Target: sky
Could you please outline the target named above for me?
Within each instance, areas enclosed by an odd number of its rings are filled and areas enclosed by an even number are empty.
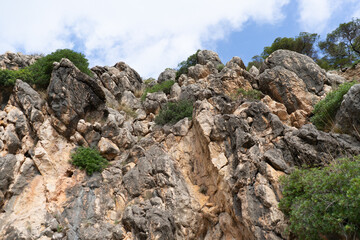
[[[0,0],[0,54],[10,51],[28,54],[39,53],[48,54],[58,49],[68,48],[85,54],[91,66],[111,66],[120,61],[124,61],[133,68],[144,78],[152,77],[156,78],[166,68],[176,68],[178,64],[199,49],[206,49],[216,51],[224,64],[234,56],[240,56],[247,64],[254,55],[258,55],[278,37],[295,37],[301,32],[319,33],[322,40],[329,33],[338,27],[340,23],[349,22],[353,18],[360,18],[360,0],[224,0],[220,1],[208,0],[183,0],[179,1],[167,0],[133,0],[129,1],[117,0],[64,0],[60,1],[48,0]]]

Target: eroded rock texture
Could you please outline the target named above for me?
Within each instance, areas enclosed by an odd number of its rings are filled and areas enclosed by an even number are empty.
[[[282,51],[271,56],[266,62],[266,70],[262,69],[261,74],[247,72],[241,58],[233,57],[220,72],[216,66],[222,64],[216,53],[204,50],[198,53],[198,65],[190,68],[187,75],[182,75],[169,93],[149,93],[144,101],[140,101],[137,93],[143,86],[139,74],[123,62],[118,63],[113,67],[95,67],[93,78],[82,73],[68,60],[64,59],[55,66],[47,93],[47,101],[26,83],[17,81],[10,99],[0,114],[0,234],[3,239],[202,239],[210,240],[237,239],[290,239],[286,232],[287,220],[277,206],[282,196],[279,177],[290,173],[294,167],[304,165],[321,166],[338,157],[360,154],[360,143],[356,136],[321,132],[307,122],[307,118],[323,89],[326,76],[307,58],[301,55]],[[69,163],[70,155],[76,146],[95,147],[111,162],[103,172],[89,176]],[[167,102],[184,99],[193,101],[194,108],[192,118],[185,118],[173,125],[157,126],[154,121],[155,115]],[[355,114],[345,109],[356,110],[356,84],[344,99],[341,116],[356,125],[356,119],[350,117]],[[263,91],[262,100],[257,100],[236,95],[239,88],[246,90],[259,89]],[[162,75],[158,79],[173,77],[173,71]]]

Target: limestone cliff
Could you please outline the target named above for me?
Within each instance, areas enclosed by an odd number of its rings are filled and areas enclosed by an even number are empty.
[[[356,137],[344,134],[326,133],[318,130],[307,121],[315,103],[325,96],[331,80],[312,60],[302,55],[286,51],[279,51],[270,56],[258,74],[255,68],[250,74],[239,57],[234,57],[220,72],[217,67],[221,62],[216,53],[204,50],[198,54],[199,64],[189,68],[188,75],[183,74],[173,86],[170,94],[160,93],[149,93],[143,102],[135,96],[143,87],[142,79],[136,71],[121,61],[112,67],[93,67],[94,78],[81,73],[67,58],[55,65],[45,98],[21,80],[17,80],[10,97],[0,114],[0,239],[204,239],[209,240],[244,239],[290,239],[285,230],[288,221],[277,206],[282,196],[279,177],[291,172],[292,168],[305,164],[321,166],[338,157],[360,154],[360,142]],[[97,147],[104,156],[110,160],[110,165],[102,172],[89,176],[69,163],[70,155],[74,148],[79,145]],[[194,104],[192,119],[184,118],[174,125],[157,126],[154,121],[154,115],[168,102],[183,99],[193,100]],[[238,88],[249,90],[260,89],[264,94],[261,100],[250,100],[240,97],[234,97]],[[168,70],[159,77],[162,81],[175,77],[174,72]],[[8,60],[5,66],[15,66]]]

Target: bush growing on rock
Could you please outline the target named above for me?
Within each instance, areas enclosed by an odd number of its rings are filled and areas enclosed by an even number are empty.
[[[282,211],[288,216],[290,221],[289,230],[302,239],[321,239],[320,235],[331,236],[337,239],[358,239],[360,236],[360,155],[351,159],[347,158],[338,160],[326,167],[322,168],[303,169],[303,170],[298,169],[281,180],[283,185],[283,199],[281,199],[279,206]]]
[[[221,71],[225,66],[224,64],[221,64],[217,65],[217,69],[220,73]]]
[[[188,57],[186,61],[182,61],[182,62],[178,64],[178,69],[176,73],[176,81],[181,75],[182,74],[187,74],[188,72],[188,68],[192,66],[195,66],[198,62],[197,56],[200,51],[201,50],[196,50],[198,51],[194,54]]]
[[[331,92],[322,100],[315,105],[313,113],[315,115],[311,118],[311,122],[320,130],[330,130],[332,126],[336,113],[340,106],[343,99],[343,97],[356,82],[350,82],[341,84],[337,89]]]
[[[79,70],[88,75],[92,77],[92,72],[88,69],[88,65],[89,65],[88,61],[82,53],[79,53],[69,49],[59,49],[52,53],[45,56],[36,61],[33,65],[29,66],[29,70],[32,72],[35,85],[40,88],[46,88],[48,85],[50,80],[54,62],[59,62],[62,58],[66,58],[70,60]]]
[[[78,53],[69,49],[62,49],[58,50],[39,59],[33,64],[25,68],[18,70],[0,70],[0,86],[14,86],[16,79],[20,79],[30,84],[34,84],[38,88],[46,89],[50,81],[51,75],[53,68],[53,63],[58,62],[63,58],[67,58],[77,66],[79,70],[91,76],[92,76],[92,72],[88,68],[89,62],[82,53]]]
[[[184,101],[174,102],[168,102],[166,106],[160,110],[159,114],[157,115],[155,119],[155,123],[159,125],[164,125],[168,123],[173,124],[186,117],[190,119],[192,118],[193,106],[192,102],[183,100]]]
[[[155,85],[151,87],[147,87],[144,92],[141,98],[141,99],[143,102],[146,98],[147,93],[161,92],[161,91],[167,94],[169,94],[172,86],[175,82],[173,80],[169,80],[158,84],[155,84]]]
[[[92,175],[94,171],[95,172],[100,172],[105,168],[107,167],[108,163],[108,161],[100,155],[99,151],[95,150],[97,149],[91,148],[80,147],[76,149],[76,150],[71,156],[71,161],[70,159],[71,164],[72,164],[78,167],[82,170],[85,170],[88,175]]]
[[[240,95],[244,98],[248,99],[249,100],[259,100],[263,97],[263,93],[259,91],[254,89],[250,90],[246,90],[242,88],[240,88],[237,90],[237,94],[236,98],[237,97]]]
[[[33,82],[33,75],[31,71],[27,68],[23,68],[25,69],[15,70],[10,70],[6,69],[4,70],[0,70],[0,86],[13,86],[15,83],[16,79],[20,79],[26,82],[31,83]]]

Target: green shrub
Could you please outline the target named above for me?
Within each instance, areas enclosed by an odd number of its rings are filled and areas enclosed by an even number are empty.
[[[355,69],[356,65],[359,64],[360,64],[360,59],[355,61],[354,61],[351,66],[352,69]]]
[[[173,102],[168,102],[165,106],[165,107],[161,109],[159,113],[156,117],[155,119],[155,123],[159,125],[164,125],[168,123],[173,124],[186,117],[190,119],[192,118],[193,106],[192,102],[183,100],[185,101]]]
[[[182,74],[187,74],[188,72],[188,68],[192,66],[194,66],[198,63],[197,56],[200,50],[196,50],[198,51],[194,54],[188,57],[189,58],[185,61],[182,61],[182,62],[178,64],[178,69],[176,73],[176,81],[181,75]]]
[[[89,63],[85,56],[81,53],[76,52],[69,49],[59,49],[54,52],[43,57],[38,60],[32,65],[28,67],[33,74],[34,82],[37,87],[42,88],[46,88],[48,85],[50,80],[54,62],[59,62],[62,58],[66,58],[70,60],[78,69],[84,73],[89,74],[87,75],[92,76],[92,72],[88,68]]]
[[[343,159],[337,160],[329,166],[322,168],[304,169],[302,170],[298,169],[289,175],[280,179],[283,186],[283,197],[280,202],[279,207],[289,218],[289,230],[301,239],[322,239],[319,234],[337,236],[337,239],[358,239],[360,236],[360,155],[351,159]]]
[[[82,170],[85,170],[88,175],[92,175],[94,171],[95,172],[100,172],[105,168],[107,167],[108,163],[108,161],[100,155],[100,154],[96,149],[92,148],[90,148],[80,147],[76,149],[75,153],[72,153],[70,162],[74,165],[78,167]]]
[[[250,90],[246,90],[242,88],[239,88],[237,91],[237,98],[240,95],[244,98],[251,100],[260,100],[263,96],[262,92],[259,91],[254,89]]]
[[[311,118],[311,122],[320,130],[329,130],[331,127],[333,122],[336,115],[336,113],[340,106],[343,99],[343,97],[348,91],[356,82],[350,82],[342,84],[337,88],[337,89],[327,94],[327,96],[322,100],[315,105],[313,113],[315,115]]]
[[[46,89],[50,81],[54,61],[55,62],[59,62],[63,58],[68,58],[73,64],[79,68],[79,70],[91,76],[92,76],[92,72],[88,68],[89,63],[83,54],[73,51],[69,49],[62,49],[54,52],[39,59],[33,64],[28,67],[18,70],[0,70],[0,86],[14,86],[16,79],[20,79],[30,84],[35,84],[36,88]]]
[[[221,71],[225,66],[224,64],[221,64],[217,65],[217,69],[220,73]]]
[[[151,87],[147,87],[144,92],[141,98],[141,99],[143,102],[146,98],[147,93],[161,92],[161,91],[167,94],[169,94],[172,86],[175,82],[172,80],[168,80],[161,83],[155,85]]]
[[[156,80],[153,78],[149,78],[145,80],[144,79],[144,84],[147,86]]]
[[[4,70],[0,70],[0,86],[12,86],[15,84],[16,80],[17,79],[18,79],[22,80],[31,84],[33,81],[33,75],[31,71],[27,68],[23,68],[25,69],[15,70],[10,70],[6,69]]]

